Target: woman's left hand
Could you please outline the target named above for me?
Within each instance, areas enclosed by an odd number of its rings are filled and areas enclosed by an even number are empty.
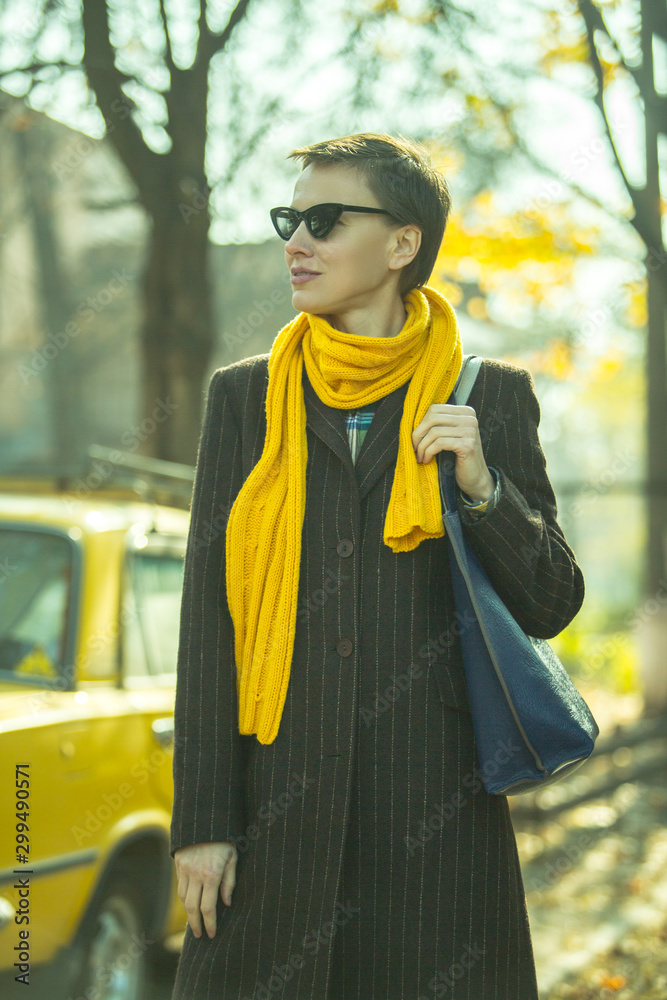
[[[412,441],[418,462],[429,463],[439,451],[445,450],[455,452],[455,478],[460,489],[474,501],[484,501],[491,496],[495,488],[495,481],[485,461],[475,409],[467,405],[435,404],[430,405],[422,420],[412,432]]]

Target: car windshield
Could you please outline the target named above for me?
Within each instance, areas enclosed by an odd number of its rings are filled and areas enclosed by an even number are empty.
[[[71,588],[73,546],[70,539],[49,532],[1,528],[0,533],[0,678],[7,679],[8,674],[14,679],[54,681],[63,673],[66,653],[67,627]]]

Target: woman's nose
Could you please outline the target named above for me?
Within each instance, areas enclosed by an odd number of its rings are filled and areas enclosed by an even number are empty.
[[[297,252],[312,254],[312,238],[307,228],[305,221],[301,220],[297,228],[289,239],[285,245],[285,252],[294,256]]]

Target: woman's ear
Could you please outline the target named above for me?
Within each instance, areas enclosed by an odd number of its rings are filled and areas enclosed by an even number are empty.
[[[414,259],[418,252],[421,245],[422,231],[416,226],[412,224],[408,224],[396,231],[394,235],[395,241],[391,249],[390,258],[388,265],[390,268],[395,269],[406,266]]]

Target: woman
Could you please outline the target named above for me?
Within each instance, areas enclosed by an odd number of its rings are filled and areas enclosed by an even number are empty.
[[[427,285],[451,209],[447,186],[418,144],[384,135],[360,134],[292,151],[304,163],[290,207],[272,210],[273,223],[284,240],[297,317],[277,334],[271,351],[218,370],[211,380],[198,455],[184,583],[175,719],[175,793],[171,849],[188,922],[173,1000],[261,1000],[275,993],[290,1000],[418,1000],[443,996],[476,1000],[538,1000],[521,872],[506,798],[488,795],[481,783],[462,663],[439,498],[436,453],[453,451],[462,522],[493,584],[526,633],[551,638],[571,621],[583,601],[583,576],[556,520],[556,506],[538,437],[539,408],[531,375],[523,368],[485,358],[467,406],[446,404],[460,371],[462,354],[456,318],[448,301]]]

